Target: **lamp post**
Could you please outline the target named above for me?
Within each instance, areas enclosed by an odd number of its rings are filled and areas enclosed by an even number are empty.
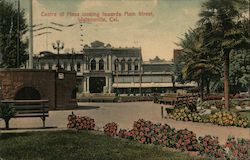
[[[59,54],[60,50],[64,49],[64,43],[59,40],[57,40],[56,43],[52,43],[53,49],[56,50],[57,50],[57,69],[58,69],[62,68],[60,67],[59,58]]]
[[[74,63],[75,53],[74,49],[72,47],[72,60],[71,71],[75,71]]]

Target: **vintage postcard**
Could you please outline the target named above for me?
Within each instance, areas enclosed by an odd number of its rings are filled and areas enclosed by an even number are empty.
[[[94,159],[98,160],[111,159],[133,159],[137,160],[176,159],[232,159],[247,160],[250,156],[250,103],[249,4],[249,0],[60,0],[0,0],[0,160],[15,159]]]

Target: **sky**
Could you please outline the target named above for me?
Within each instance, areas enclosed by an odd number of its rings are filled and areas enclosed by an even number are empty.
[[[101,41],[114,47],[141,47],[143,59],[147,60],[156,56],[170,61],[173,57],[173,51],[175,48],[179,48],[175,43],[179,43],[179,37],[183,37],[183,34],[190,28],[194,28],[199,18],[198,15],[200,11],[203,0],[33,0],[33,24],[43,24],[34,28],[34,30],[47,26],[63,30],[62,31],[58,31],[50,29],[45,29],[33,32],[34,36],[34,54],[47,50],[53,52],[52,43],[58,40],[64,41],[65,51],[69,51],[72,47],[77,51],[83,50],[81,44],[85,45],[97,40]],[[105,22],[80,23],[79,18],[99,18],[98,20],[105,18]],[[30,0],[21,0],[21,6],[26,12],[27,23],[29,18],[29,4]],[[51,23],[56,23],[65,25],[74,24],[74,26],[68,27],[60,27]],[[122,14],[119,16],[107,16],[111,13],[115,13]],[[148,13],[148,15],[139,15],[139,12]],[[38,36],[38,35],[44,32],[52,32],[49,33]],[[74,13],[74,15],[69,15],[68,12]]]

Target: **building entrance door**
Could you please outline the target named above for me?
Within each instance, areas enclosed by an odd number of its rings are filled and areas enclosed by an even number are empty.
[[[103,93],[103,89],[105,85],[106,81],[105,77],[90,77],[89,82],[89,89],[90,93]]]

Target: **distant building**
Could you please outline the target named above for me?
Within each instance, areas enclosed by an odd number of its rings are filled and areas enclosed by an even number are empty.
[[[105,44],[99,41],[94,41],[90,45],[85,45],[83,49],[83,53],[69,54],[70,53],[59,54],[59,60],[61,67],[68,71],[73,70],[77,72],[78,86],[80,93],[108,93],[131,94],[138,94],[140,93],[145,94],[155,92],[162,93],[169,92],[173,92],[175,88],[174,87],[173,62],[164,60],[157,57],[148,61],[143,62],[141,52],[141,48],[120,48],[122,47],[117,48],[113,47],[109,44]],[[38,69],[50,69],[55,70],[57,65],[57,57],[58,55],[50,52],[41,52],[39,56],[34,57],[34,66]]]
[[[174,49],[173,54],[173,61],[176,62],[177,62],[177,61],[181,55],[182,54],[182,50],[180,49]]]

